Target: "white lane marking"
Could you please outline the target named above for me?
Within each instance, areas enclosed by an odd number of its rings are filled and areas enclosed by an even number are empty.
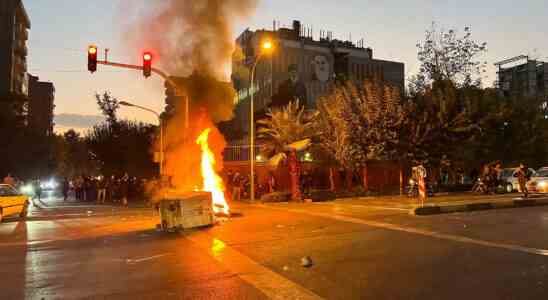
[[[368,226],[410,233],[437,238],[440,239],[478,245],[515,251],[544,256],[548,256],[548,250],[546,249],[533,248],[512,244],[507,244],[487,241],[471,238],[449,234],[440,233],[427,230],[399,226],[394,224],[385,223],[373,221],[366,221],[361,219],[339,215],[313,212],[295,209],[287,209],[274,207],[270,207],[265,205],[256,205],[256,206],[270,209],[287,211],[292,212],[333,219],[340,221],[351,223],[366,225]]]
[[[166,254],[161,254],[148,257],[141,258],[137,259],[126,259],[126,262],[131,264],[136,263],[138,263],[146,261],[152,260],[169,255],[173,254],[171,253],[164,253]]]
[[[408,212],[409,210],[409,209],[394,207],[375,206],[368,205],[349,205],[350,207],[359,208],[369,208],[381,210],[393,210],[404,211]]]
[[[252,285],[271,299],[282,300],[298,299],[301,300],[319,300],[324,299],[298,284],[261,265],[218,239],[215,239],[204,233],[196,233],[184,236],[209,253],[212,257],[233,272],[237,274],[238,277]]]

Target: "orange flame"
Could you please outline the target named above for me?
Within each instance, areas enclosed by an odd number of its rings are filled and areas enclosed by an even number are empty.
[[[220,213],[229,214],[229,207],[224,196],[224,186],[221,177],[215,172],[214,167],[216,162],[213,153],[210,149],[208,143],[208,136],[211,128],[207,128],[199,136],[195,142],[201,146],[202,153],[201,160],[201,173],[203,180],[203,191],[211,192],[213,200],[213,209],[215,213]]]

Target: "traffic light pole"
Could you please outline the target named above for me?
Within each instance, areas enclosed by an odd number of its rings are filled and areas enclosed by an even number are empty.
[[[143,70],[143,66],[127,64],[112,62],[105,60],[102,61],[98,60],[97,63],[98,64],[121,68],[137,70]],[[166,73],[159,69],[152,67],[151,71],[161,77],[171,85],[175,91],[176,95],[181,95],[180,91],[175,82]],[[189,100],[187,96],[184,96],[185,104],[185,129],[188,129],[189,125]]]

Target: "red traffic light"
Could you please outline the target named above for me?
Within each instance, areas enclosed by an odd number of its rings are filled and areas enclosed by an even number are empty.
[[[145,52],[143,55],[143,74],[146,78],[147,77],[151,76],[152,66],[152,54],[149,52]]]
[[[97,69],[97,54],[98,50],[96,46],[92,45],[88,47],[88,70],[92,73],[96,71]]]

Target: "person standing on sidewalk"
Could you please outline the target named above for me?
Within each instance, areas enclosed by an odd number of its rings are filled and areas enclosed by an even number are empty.
[[[239,201],[240,199],[241,189],[242,179],[240,174],[238,173],[240,172],[236,172],[233,177],[232,180],[232,188],[233,186],[232,193],[232,202]]]
[[[70,188],[70,184],[67,178],[65,177],[63,180],[62,187],[63,201],[67,201],[68,197],[68,195]]]
[[[530,179],[531,175],[529,171],[528,166],[522,163],[519,168],[518,168],[514,174],[514,177],[517,177],[520,188],[525,198],[529,197],[528,196],[528,192],[526,184]]]
[[[97,182],[97,201],[99,204],[103,204],[105,203],[106,195],[106,180],[102,175]]]
[[[121,180],[120,185],[120,191],[122,203],[123,206],[127,206],[128,204],[129,184],[129,175],[126,173],[125,173]]]

